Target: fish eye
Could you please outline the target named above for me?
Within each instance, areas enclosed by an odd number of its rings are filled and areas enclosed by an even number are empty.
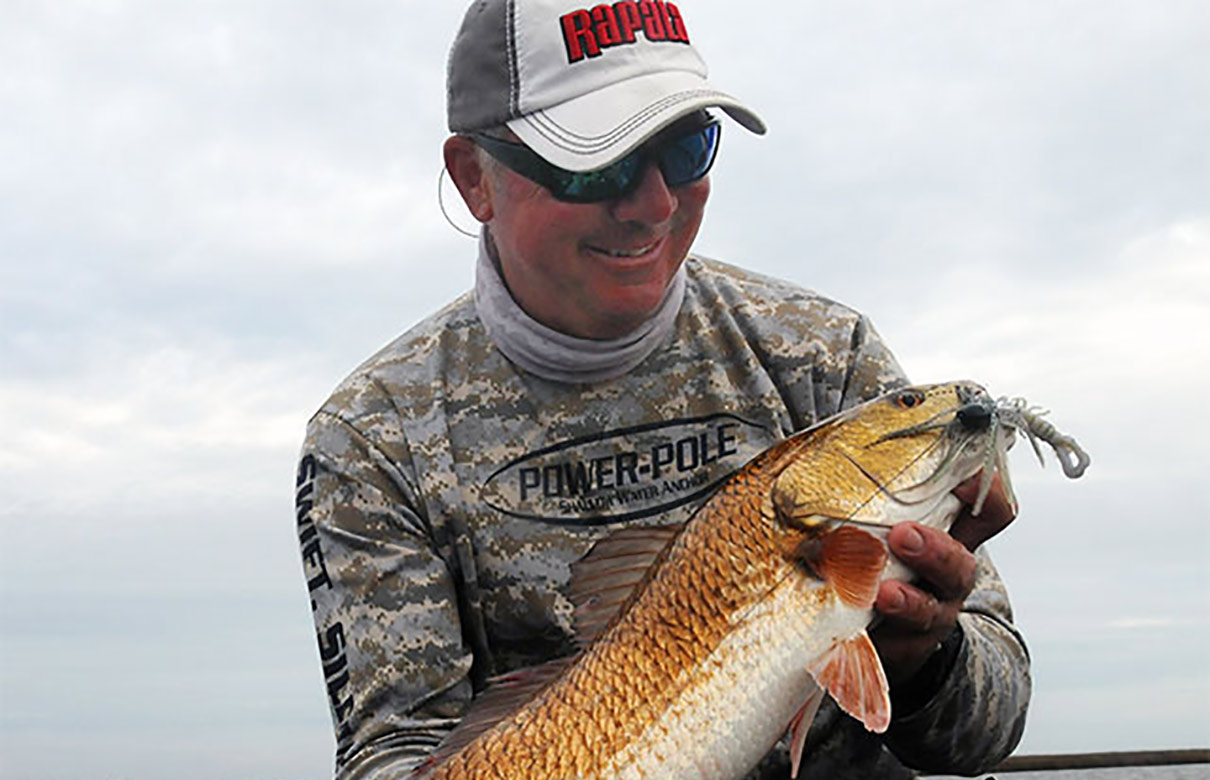
[[[918,390],[910,389],[903,391],[896,396],[895,401],[900,408],[906,409],[910,409],[922,404],[926,401],[924,393]]]

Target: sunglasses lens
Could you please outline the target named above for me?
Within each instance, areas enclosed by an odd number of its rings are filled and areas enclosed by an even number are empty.
[[[698,180],[708,172],[713,163],[719,145],[720,129],[719,124],[712,124],[698,131],[671,141],[660,149],[658,153],[659,165],[668,186],[676,186]]]
[[[549,189],[556,198],[573,203],[594,203],[623,197],[635,189],[649,159],[657,164],[668,186],[678,186],[701,179],[712,166],[719,145],[720,127],[716,122],[681,136],[672,138],[651,148],[635,150],[618,161],[602,169],[585,172],[574,172],[553,166],[524,145],[482,134],[474,135],[476,142],[496,159],[511,169]]]
[[[641,156],[632,153],[612,165],[595,171],[581,172],[559,171],[563,174],[556,196],[574,202],[592,202],[610,199],[629,189],[639,172],[642,162]]]
[[[655,158],[668,186],[678,186],[701,179],[711,168],[719,146],[720,126],[715,123],[668,141],[649,153]],[[559,171],[562,175],[555,196],[573,202],[595,202],[620,197],[633,189],[645,163],[645,152],[635,151],[608,167],[596,171],[578,172]]]

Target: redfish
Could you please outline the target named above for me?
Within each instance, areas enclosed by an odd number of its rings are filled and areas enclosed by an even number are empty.
[[[806,732],[825,694],[872,732],[884,731],[892,719],[887,680],[868,633],[878,586],[886,578],[908,579],[910,572],[889,554],[884,540],[891,525],[910,520],[947,530],[962,506],[951,490],[982,470],[977,512],[997,472],[1013,502],[1004,453],[1016,432],[1054,447],[1068,476],[1078,477],[1088,465],[1088,455],[1021,401],[994,400],[973,382],[958,382],[899,390],[836,415],[769,448],[738,471],[682,527],[628,528],[600,541],[574,569],[570,592],[581,651],[574,656],[501,678],[482,696],[420,774],[426,780],[730,780],[745,775],[789,728],[795,775]]]

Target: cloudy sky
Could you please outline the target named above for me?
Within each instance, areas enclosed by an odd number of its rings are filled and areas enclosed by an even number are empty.
[[[447,226],[435,203],[444,131],[443,65],[463,3],[406,1],[220,0],[194,3],[8,0],[0,33],[0,748],[2,778],[321,778],[329,774],[333,744],[293,529],[291,478],[304,423],[335,383],[364,357],[471,284],[474,243]],[[745,3],[685,0],[680,5],[717,82],[759,109],[772,129],[761,140],[728,126],[698,251],[812,287],[869,312],[912,376],[921,381],[974,377],[997,394],[1029,396],[1093,453],[1093,467],[1079,483],[1014,454],[1023,515],[993,546],[1034,653],[1036,694],[1022,753],[1207,746],[1210,742],[1210,538],[1207,490],[1210,370],[1210,5],[1202,0],[893,1]]]

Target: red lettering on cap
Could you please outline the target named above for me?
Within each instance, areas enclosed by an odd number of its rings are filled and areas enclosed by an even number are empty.
[[[635,43],[640,30],[650,42],[669,41],[689,44],[689,39],[682,16],[677,6],[664,0],[622,0],[611,4],[602,3],[595,6],[566,13],[560,19],[569,64],[600,56],[605,48]]]
[[[690,41],[681,13],[675,4],[671,3],[664,3],[668,18],[669,39],[688,44]]]
[[[637,3],[631,0],[618,2],[613,5],[615,11],[623,42],[632,44],[635,40],[635,31],[642,28],[643,24],[639,11]]]
[[[660,41],[668,39],[659,8],[653,0],[642,0],[639,4],[639,10],[644,22],[644,31],[649,41]]]
[[[592,14],[597,42],[602,47],[614,46],[623,42],[613,7],[606,4],[596,6],[592,10]]]
[[[664,0],[652,0],[659,11],[661,23],[665,31],[666,39],[671,40],[675,40],[670,24],[669,14],[668,14]]]
[[[584,59],[585,55],[595,57],[601,54],[600,47],[592,29],[592,17],[588,10],[577,10],[564,15],[561,19],[566,49],[569,63],[574,63]]]

